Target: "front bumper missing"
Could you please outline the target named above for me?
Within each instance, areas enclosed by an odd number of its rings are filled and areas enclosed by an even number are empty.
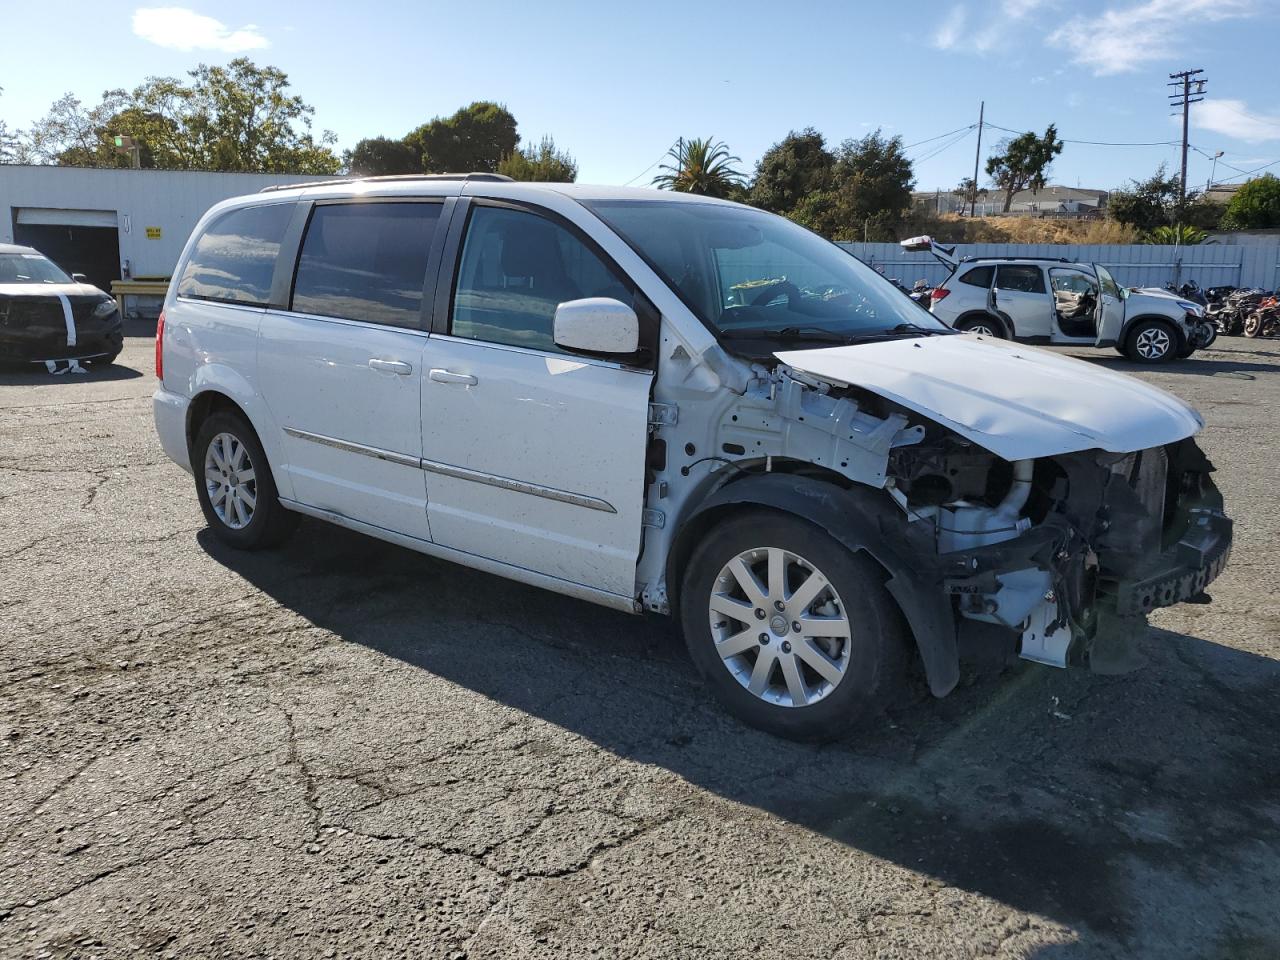
[[[1192,508],[1187,528],[1174,546],[1160,554],[1140,576],[1120,581],[1116,585],[1115,604],[1117,613],[1123,616],[1148,613],[1155,609],[1195,598],[1223,571],[1229,559],[1233,537],[1233,523],[1222,511],[1206,508]]]

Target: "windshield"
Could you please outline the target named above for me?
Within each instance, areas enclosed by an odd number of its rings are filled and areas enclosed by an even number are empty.
[[[51,261],[39,254],[31,253],[0,253],[0,284],[23,284],[27,283],[68,284],[73,281],[58,267]]]
[[[586,201],[586,205],[620,235],[666,281],[698,318],[724,339],[784,342],[809,339],[833,343],[952,331],[878,273],[837,246],[784,218],[746,207],[675,201]]]

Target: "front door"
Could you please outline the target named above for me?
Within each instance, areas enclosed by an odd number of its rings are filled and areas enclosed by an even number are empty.
[[[552,318],[558,303],[584,297],[612,297],[635,305],[639,296],[620,271],[576,227],[535,209],[473,199],[466,221],[445,334],[431,336],[424,359],[426,370],[422,398],[423,454],[432,538],[441,545],[625,597],[633,597],[641,534],[652,351],[619,361],[563,352],[552,340]]]
[[[1053,302],[1047,290],[1043,268],[1034,264],[1000,264],[997,268],[992,294],[995,310],[1013,322],[1015,338],[1051,338],[1054,313]]]
[[[430,539],[421,456],[422,357],[429,323],[424,287],[442,213],[442,202],[368,200],[315,204],[301,246],[288,310],[268,311],[259,329],[258,376],[261,391],[281,432],[287,473],[296,499],[304,504],[425,541]]]
[[[1117,344],[1123,332],[1125,317],[1125,302],[1124,293],[1111,274],[1104,267],[1095,264],[1101,290],[1096,341],[1097,346],[1113,346]]]
[[[1052,339],[1054,343],[1091,343],[1096,336],[1096,323],[1100,313],[1099,284],[1095,278],[1076,268],[1050,268],[1049,273],[1055,312],[1055,319]]]

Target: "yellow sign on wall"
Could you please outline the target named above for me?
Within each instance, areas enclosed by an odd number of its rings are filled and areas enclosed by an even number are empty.
[[[162,235],[161,227],[157,226],[147,226],[145,229],[147,239],[160,239]]]

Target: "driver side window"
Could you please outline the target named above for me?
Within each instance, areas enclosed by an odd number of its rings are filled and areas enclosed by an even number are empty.
[[[471,214],[461,256],[453,302],[450,332],[455,336],[552,352],[562,352],[553,340],[553,317],[559,303],[590,297],[609,297],[632,306],[636,298],[632,289],[595,252],[564,226],[530,211],[502,207],[476,206]]]

